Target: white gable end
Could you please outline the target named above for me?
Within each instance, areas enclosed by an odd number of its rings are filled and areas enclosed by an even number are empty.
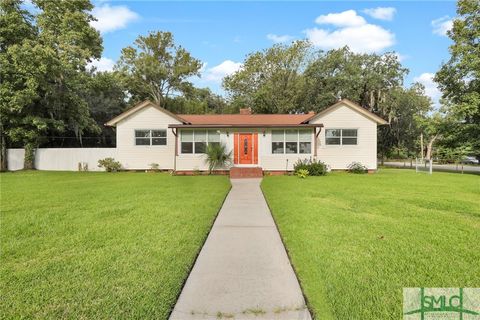
[[[118,122],[116,126],[117,147],[119,160],[125,169],[142,169],[149,168],[151,163],[157,163],[161,169],[173,169],[174,165],[175,143],[175,137],[171,129],[167,128],[169,124],[180,124],[181,122],[164,112],[152,106],[147,106],[142,109],[132,114]],[[155,146],[139,146],[135,144],[135,130],[166,130],[167,138],[167,144]]]
[[[348,106],[344,104],[340,104],[325,113],[319,115],[311,122],[316,123],[322,123],[324,126],[319,135],[317,142],[317,158],[322,161],[330,165],[332,169],[346,169],[351,162],[359,162],[373,170],[377,168],[377,122]],[[326,145],[325,132],[329,129],[357,129],[357,145]]]

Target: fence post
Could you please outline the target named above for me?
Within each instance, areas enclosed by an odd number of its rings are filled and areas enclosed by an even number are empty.
[[[433,161],[431,158],[429,161],[429,167],[430,165],[429,169],[429,173],[432,174],[433,162]]]

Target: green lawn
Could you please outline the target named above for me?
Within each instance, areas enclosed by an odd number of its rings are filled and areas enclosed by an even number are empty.
[[[1,279],[0,318],[44,318],[97,319],[135,318],[165,319],[172,308],[197,254],[230,187],[228,179],[222,176],[179,177],[156,173],[103,173],[22,172],[1,174],[1,256],[0,273]]]
[[[377,174],[359,175],[344,173],[332,173],[324,177],[310,177],[304,180],[291,176],[274,176],[263,179],[262,187],[279,228],[311,308],[319,319],[400,319],[402,315],[402,287],[480,287],[480,176],[445,173],[428,174],[404,170],[384,169]]]

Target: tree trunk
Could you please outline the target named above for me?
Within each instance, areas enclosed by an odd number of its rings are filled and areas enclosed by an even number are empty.
[[[8,152],[5,135],[4,136],[3,128],[0,128],[1,132],[0,133],[0,171],[7,171],[8,169]]]
[[[423,133],[421,133],[420,137],[420,141],[421,147],[420,145],[421,151],[421,160],[423,163],[424,157],[424,152],[423,137]]]
[[[27,143],[25,146],[24,165],[24,170],[34,170],[35,168],[35,157],[36,145],[33,143]]]
[[[433,136],[431,140],[429,142],[427,146],[427,150],[426,157],[424,157],[428,160],[431,160],[432,155],[433,145],[435,141],[438,137],[438,133],[437,135]]]

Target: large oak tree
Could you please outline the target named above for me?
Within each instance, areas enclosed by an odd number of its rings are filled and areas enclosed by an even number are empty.
[[[89,76],[85,71],[86,64],[93,58],[99,58],[102,50],[101,39],[97,30],[89,25],[94,18],[90,13],[93,7],[89,0],[64,1],[44,0],[33,0],[33,5],[37,6],[38,12],[34,17],[21,8],[21,2],[14,0],[1,1],[2,19],[1,38],[9,38],[9,42],[2,46],[0,56],[2,82],[0,86],[1,97],[0,104],[2,115],[2,132],[9,140],[23,144],[25,151],[24,168],[29,169],[34,168],[34,158],[35,150],[50,131],[60,133],[70,129],[79,137],[87,130],[98,128],[90,115],[88,105],[84,98]],[[18,30],[22,32],[14,33],[10,30]]]

